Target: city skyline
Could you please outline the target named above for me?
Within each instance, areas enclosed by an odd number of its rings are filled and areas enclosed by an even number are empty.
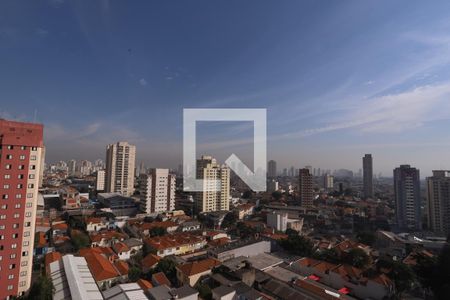
[[[211,5],[204,1],[189,3],[166,3],[137,5],[108,2],[71,4],[66,1],[51,1],[33,4],[33,10],[26,9],[26,4],[15,1],[4,1],[0,7],[0,54],[8,58],[0,72],[1,92],[0,116],[6,119],[42,122],[46,127],[45,142],[48,147],[47,160],[75,159],[92,159],[102,157],[105,145],[125,139],[139,148],[137,160],[156,167],[175,167],[182,159],[182,108],[220,108],[268,108],[268,157],[277,161],[280,167],[315,165],[332,169],[347,168],[358,171],[360,154],[372,153],[376,159],[374,171],[389,175],[395,165],[414,164],[427,177],[433,169],[450,169],[450,159],[445,153],[450,135],[445,129],[450,123],[450,108],[447,99],[450,94],[448,39],[446,35],[450,24],[447,20],[450,4],[440,0],[437,5],[399,1],[378,6],[373,2],[300,2],[289,5],[275,5],[267,1],[258,2],[258,14],[251,3],[231,2],[226,5]],[[210,125],[201,131],[204,151],[221,161],[233,152],[244,152],[239,157],[250,160],[251,128],[244,124],[225,126]],[[330,152],[339,152],[340,160],[334,160]]]

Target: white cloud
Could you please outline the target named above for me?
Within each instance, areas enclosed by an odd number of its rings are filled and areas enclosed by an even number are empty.
[[[450,95],[450,82],[439,85],[429,85],[415,88],[405,92],[376,97],[366,100],[362,100],[352,103],[344,111],[343,115],[330,124],[320,127],[312,128],[294,132],[287,133],[277,138],[287,138],[304,137],[337,130],[354,128],[361,132],[396,133],[417,128],[425,123],[442,119],[450,119],[450,105],[448,102]]]
[[[143,78],[142,77],[139,81],[140,85],[142,86],[146,86],[148,84],[146,80]]]

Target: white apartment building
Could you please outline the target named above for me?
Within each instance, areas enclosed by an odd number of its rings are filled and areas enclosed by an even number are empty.
[[[195,193],[195,207],[198,212],[205,212],[229,210],[230,194],[230,169],[223,165],[219,165],[216,160],[210,156],[203,156],[197,160],[197,179],[203,179],[203,191]]]
[[[104,191],[105,189],[105,170],[98,170],[96,174],[96,191]]]
[[[139,177],[140,205],[143,212],[148,213],[157,213],[175,210],[175,196],[176,180],[175,175],[169,173],[169,169],[151,169],[149,174],[141,174]]]
[[[134,192],[135,167],[136,147],[126,142],[119,142],[107,146],[106,161],[106,168],[105,191],[108,192],[115,192],[120,193],[125,196],[131,196]]]

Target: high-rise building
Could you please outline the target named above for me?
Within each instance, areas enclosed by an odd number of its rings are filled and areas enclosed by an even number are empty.
[[[76,170],[77,164],[76,160],[70,160],[70,162],[69,160],[67,164],[68,166],[68,175],[70,176],[74,176],[76,174]]]
[[[203,191],[195,193],[195,205],[197,212],[205,212],[229,210],[230,184],[230,170],[228,167],[219,165],[216,160],[210,156],[203,156],[197,160],[197,178],[203,180]]]
[[[175,197],[176,179],[175,175],[169,173],[169,169],[151,169],[149,174],[141,174],[139,177],[140,205],[143,212],[148,213],[157,213],[175,210]]]
[[[269,178],[275,178],[277,176],[277,172],[276,161],[272,160],[271,159],[268,163],[268,174],[267,174]]]
[[[433,176],[427,178],[427,199],[428,221],[428,225],[429,229],[436,233],[446,235],[450,234],[450,170],[433,170]]]
[[[332,190],[334,186],[334,177],[332,175],[328,174],[324,174],[323,179],[324,183],[323,183],[325,191],[326,190]]]
[[[126,142],[118,142],[107,146],[106,161],[106,182],[105,186],[106,192],[115,192],[120,193],[125,196],[130,196],[134,193],[135,165],[136,147]]]
[[[299,194],[302,207],[303,206],[307,207],[311,207],[313,204],[313,177],[308,168],[302,168],[304,169],[299,169]]]
[[[373,183],[373,164],[372,155],[370,154],[366,154],[363,158],[363,194],[364,198],[373,198],[374,194]]]
[[[271,193],[272,193],[276,191],[278,191],[279,187],[279,185],[278,181],[277,181],[273,179],[269,181],[267,185],[267,191]]]
[[[105,189],[105,170],[98,170],[96,174],[96,191],[104,191]]]
[[[418,231],[422,228],[421,224],[420,195],[420,177],[419,170],[408,165],[402,165],[399,167],[394,169],[394,189],[397,225],[402,229],[406,229],[414,231]]]
[[[0,192],[1,198],[0,223],[0,261],[1,276],[0,285],[0,300],[12,296],[23,295],[30,287],[32,272],[36,212],[38,199],[38,185],[40,180],[43,155],[43,125],[37,124],[0,120]]]

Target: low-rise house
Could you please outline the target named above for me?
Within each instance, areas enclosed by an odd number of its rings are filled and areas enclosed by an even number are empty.
[[[187,253],[191,253],[201,249],[205,247],[207,243],[205,238],[202,236],[198,236],[187,233],[176,233],[157,237],[149,238],[144,241],[147,245],[156,250],[158,256],[163,257],[170,255],[182,255]]]
[[[91,243],[91,247],[111,247],[114,243],[122,241],[124,241],[126,237],[124,234],[118,232],[113,230],[108,230],[110,231],[103,230],[103,231],[92,233],[90,235]]]
[[[243,220],[245,217],[250,216],[254,214],[255,206],[254,204],[246,203],[247,204],[242,204],[236,207],[235,212],[239,220]]]
[[[203,260],[185,263],[176,267],[177,273],[177,279],[179,283],[184,284],[189,284],[190,286],[194,286],[202,276],[211,274],[212,269],[220,265],[220,261],[213,258],[208,258]]]
[[[108,228],[108,223],[104,218],[94,217],[90,217],[85,220],[86,227],[86,231],[90,233],[91,232],[96,232]]]
[[[89,252],[84,255],[88,266],[98,286],[103,290],[108,288],[112,286],[116,282],[120,281],[122,275],[114,266],[111,261],[106,258],[102,255],[95,252]]]
[[[229,286],[221,285],[218,287],[213,289],[212,292],[212,299],[215,300],[233,300],[235,299],[236,291],[235,289]]]
[[[165,229],[168,233],[172,233],[176,231],[177,230],[179,226],[177,223],[170,221],[161,221],[163,222],[153,221],[155,222],[146,223],[148,222],[140,223],[133,223],[132,228],[133,231],[138,233],[141,237],[146,237],[150,236],[150,233],[152,229],[157,228],[161,228]]]
[[[142,259],[141,264],[143,273],[146,273],[150,271],[156,267],[161,258],[158,256],[151,253],[150,253]]]
[[[56,261],[59,261],[62,257],[61,253],[54,251],[55,252],[50,252],[45,255],[44,262],[46,270],[46,274],[48,275],[50,274],[50,270],[49,268],[50,264]]]
[[[212,249],[208,249],[209,256],[213,257],[223,262],[224,261],[233,258],[241,256],[251,257],[257,255],[261,253],[271,253],[271,242],[266,240],[241,240],[236,242],[230,243],[223,246]]]
[[[112,248],[121,260],[126,260],[130,259],[131,255],[131,250],[125,243],[121,242],[118,242],[113,244]]]
[[[175,299],[180,300],[198,300],[198,291],[188,286],[183,286],[179,288],[172,289],[165,285],[161,285],[148,290],[148,295],[151,300],[171,300]]]
[[[143,242],[140,240],[135,238],[131,238],[123,241],[129,248],[131,251],[131,256],[132,256],[138,253],[142,250],[143,246]]]
[[[101,255],[108,259],[109,261],[113,263],[119,259],[118,255],[113,251],[111,247],[95,247],[91,248],[83,248],[79,250],[79,253],[81,256],[85,256],[94,253],[100,254]]]
[[[173,285],[172,284],[165,274],[163,272],[160,272],[152,274],[151,281],[154,286],[159,286],[164,285],[169,287]]]
[[[193,220],[191,221],[187,221],[182,223],[179,227],[179,231],[184,232],[193,231],[197,231],[201,229],[201,223],[197,221]]]
[[[337,290],[341,290],[352,296],[364,299],[368,298],[373,299],[383,299],[391,297],[394,292],[394,286],[391,280],[383,274],[375,276],[369,278],[363,275],[363,270],[344,264],[340,264],[338,265],[309,258],[303,258],[298,261],[291,264],[292,269],[309,278],[331,287]]]

